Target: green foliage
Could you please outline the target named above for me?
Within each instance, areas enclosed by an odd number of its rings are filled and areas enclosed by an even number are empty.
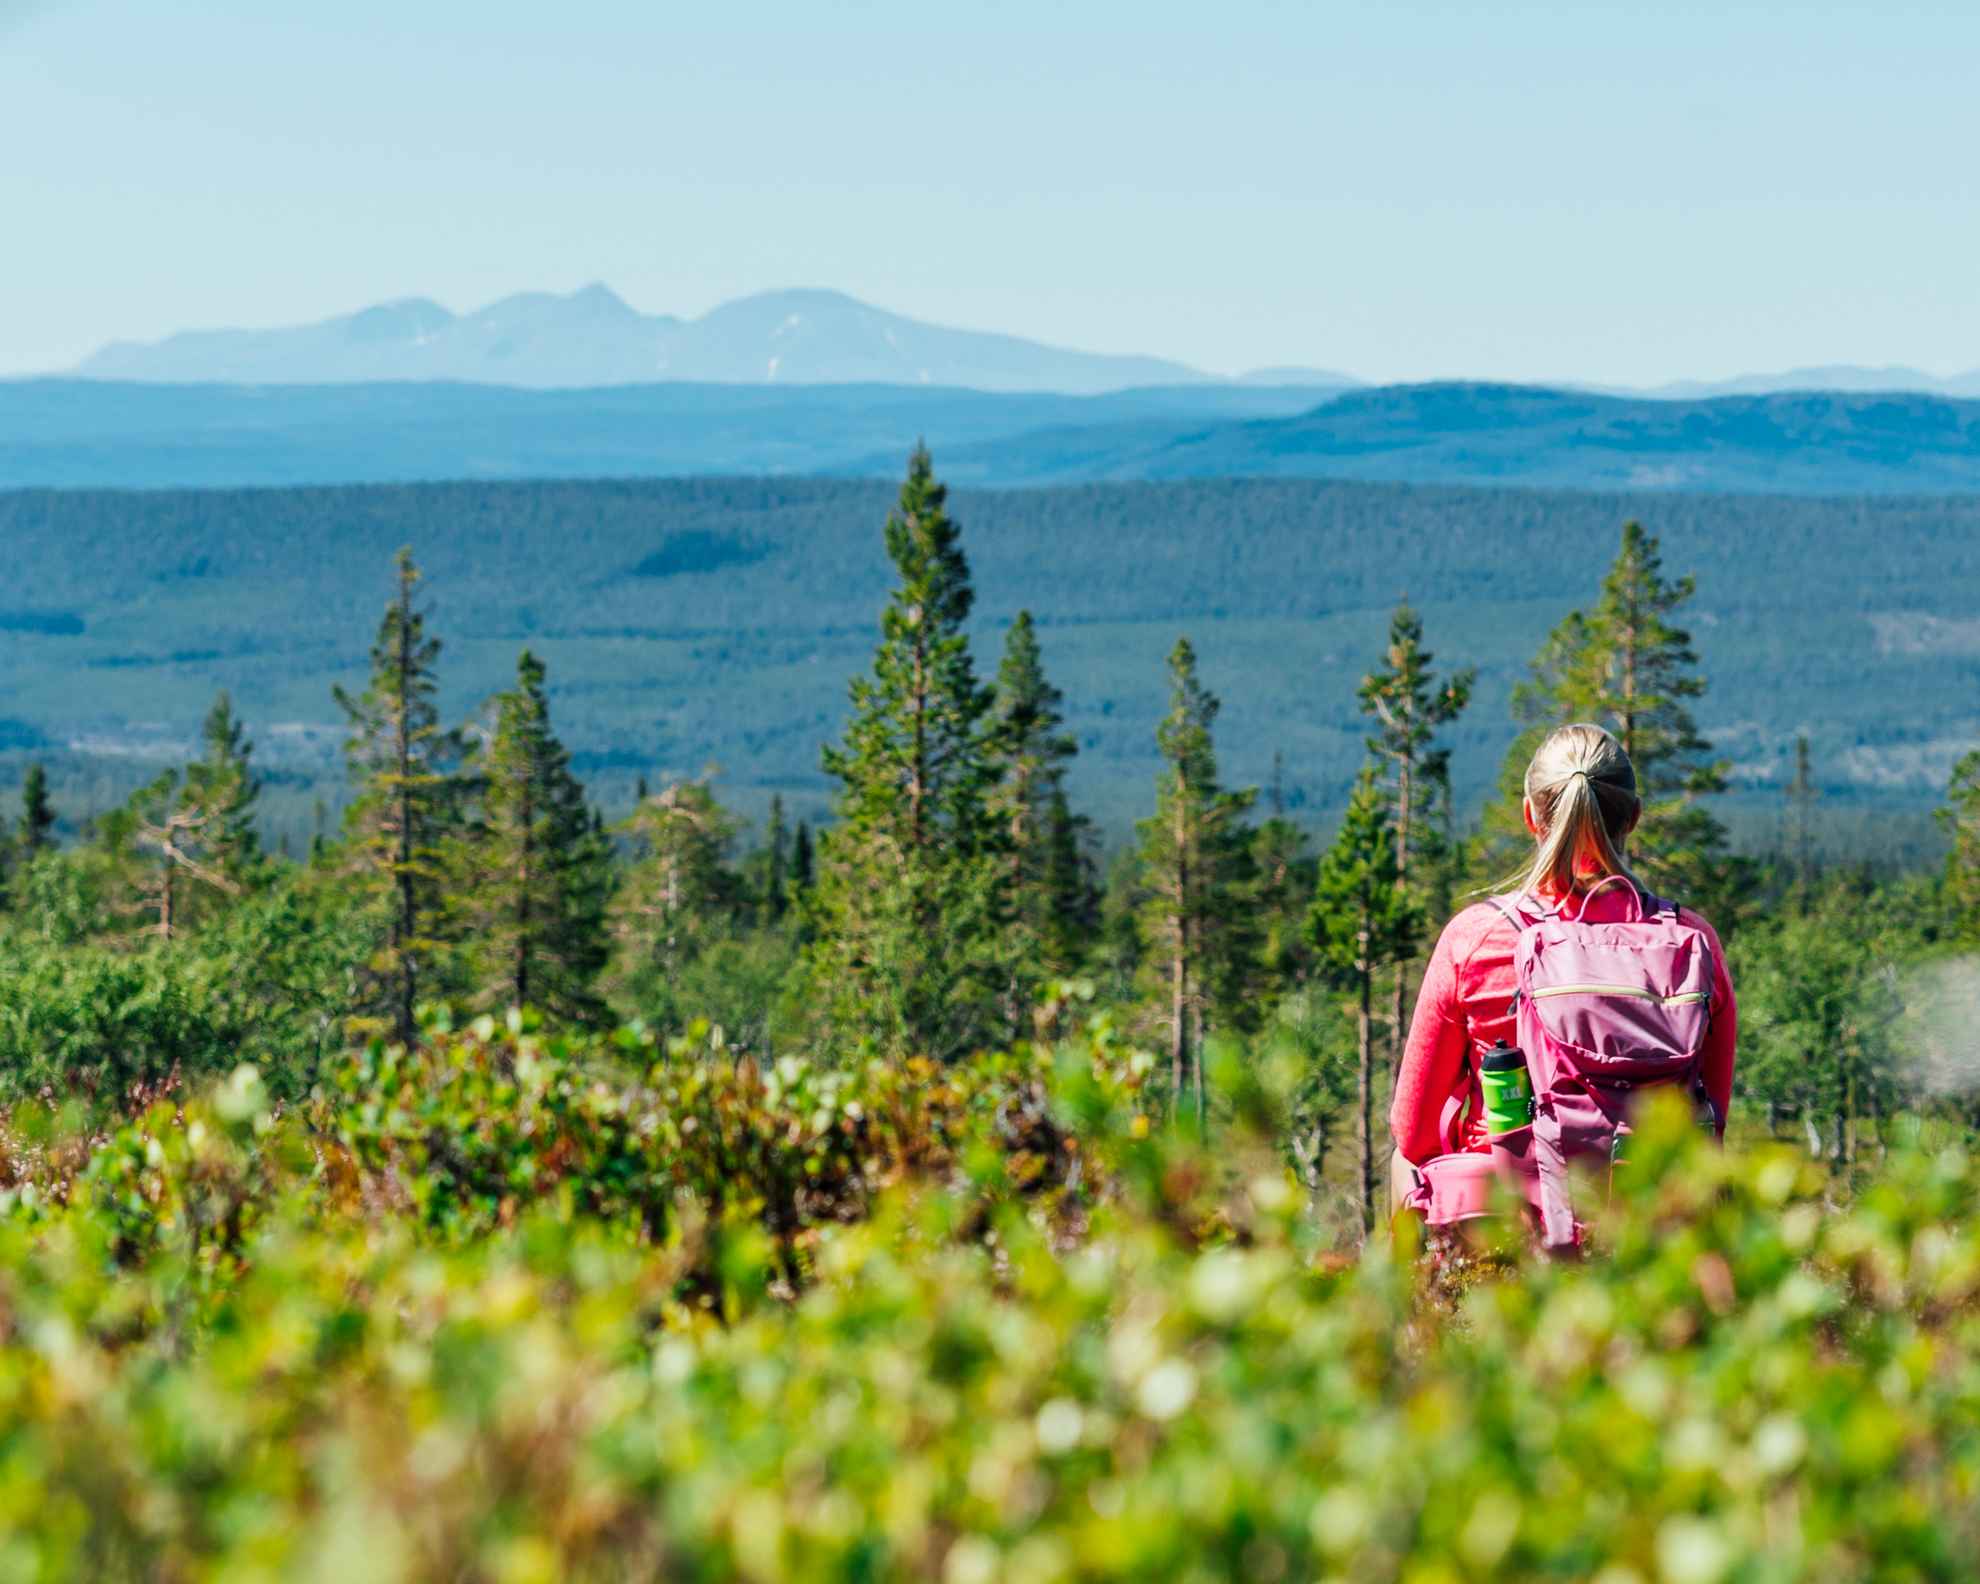
[[[51,801],[46,768],[36,761],[27,767],[21,789],[22,810],[19,822],[17,844],[22,859],[29,862],[53,846],[57,817]]]
[[[1170,707],[1155,733],[1165,766],[1157,780],[1156,812],[1138,825],[1139,957],[1144,988],[1166,1037],[1171,1104],[1179,1114],[1193,1089],[1199,1124],[1207,1113],[1204,1044],[1212,1023],[1244,1025],[1249,1009],[1244,993],[1257,946],[1249,894],[1253,878],[1246,816],[1255,801],[1255,789],[1227,792],[1220,782],[1213,732],[1221,701],[1200,683],[1194,649],[1181,638],[1169,656]]]
[[[1002,894],[1005,913],[1005,1017],[1011,1038],[1025,1034],[1024,1019],[1041,983],[1077,968],[1083,944],[1078,933],[1083,883],[1077,826],[1065,794],[1065,775],[1078,747],[1064,729],[1063,696],[1047,679],[1031,613],[1021,611],[1010,629],[995,683],[991,741],[1000,776],[990,795],[990,813],[1002,831]]]
[[[435,700],[439,641],[426,633],[424,612],[414,603],[419,574],[409,550],[401,550],[396,563],[397,591],[381,622],[373,648],[370,686],[358,697],[339,687],[334,695],[349,724],[346,755],[355,795],[346,812],[344,857],[356,882],[355,896],[376,936],[353,1026],[389,1029],[403,1042],[411,1040],[419,1002],[445,990],[447,843],[459,828],[464,790],[458,770],[459,737],[442,726]]]
[[[705,782],[676,782],[643,799],[620,830],[633,855],[611,907],[614,955],[611,983],[616,1001],[657,1026],[677,1030],[693,1017],[716,1009],[683,1000],[684,981],[704,955],[735,934],[746,899],[729,859],[739,828]]]
[[[1689,634],[1668,619],[1695,595],[1694,578],[1664,579],[1659,541],[1634,521],[1625,524],[1620,548],[1592,609],[1573,611],[1551,632],[1526,681],[1514,693],[1514,710],[1525,727],[1503,760],[1499,798],[1487,814],[1484,830],[1490,862],[1521,853],[1526,840],[1520,810],[1525,768],[1548,730],[1579,720],[1604,726],[1618,738],[1633,763],[1645,815],[1629,849],[1630,862],[1650,886],[1693,905],[1727,912],[1738,902],[1740,888],[1727,863],[1725,827],[1697,799],[1726,790],[1727,766],[1712,758],[1689,707],[1706,690]]]
[[[551,730],[544,665],[526,649],[519,658],[516,686],[496,698],[492,734],[474,766],[478,810],[457,845],[450,875],[454,921],[475,1003],[485,1008],[532,1007],[577,1027],[602,1021],[604,1009],[593,988],[608,955],[605,912],[611,880],[608,845],[595,826],[565,749]]]
[[[130,949],[84,940],[101,915],[94,898],[91,855],[46,855],[25,876],[25,897],[48,912],[20,911],[0,929],[0,1100],[38,1094],[91,1097],[112,1106],[230,1071],[242,1061],[254,1062],[285,1097],[307,1091],[326,1053],[340,1049],[363,939],[344,899],[304,876],[287,876],[185,940]]]
[[[1375,1079],[1373,1049],[1373,994],[1377,972],[1405,961],[1415,953],[1424,928],[1424,914],[1404,885],[1387,802],[1370,768],[1357,785],[1336,838],[1320,859],[1308,929],[1323,972],[1334,985],[1351,992],[1356,1006],[1358,1135],[1363,1213],[1372,1226],[1375,1209],[1377,1147],[1372,1118]]]
[[[1438,745],[1438,731],[1453,724],[1467,708],[1476,680],[1476,670],[1468,667],[1439,678],[1433,669],[1434,656],[1424,648],[1422,618],[1405,601],[1391,616],[1384,666],[1364,676],[1357,694],[1361,709],[1376,720],[1377,730],[1366,742],[1391,800],[1398,871],[1402,882],[1425,892],[1424,881],[1447,859],[1439,841],[1437,818],[1450,799],[1450,751]]]
[[[991,691],[978,684],[964,625],[975,601],[968,565],[927,450],[918,447],[884,534],[898,580],[881,617],[882,638],[869,673],[851,684],[852,714],[841,745],[824,750],[824,768],[840,782],[834,826],[824,835],[809,913],[816,936],[808,950],[814,1002],[834,1027],[895,1056],[918,1054],[949,1060],[987,1041],[1001,984],[1005,898],[1000,893],[1002,845],[992,805],[999,735]]]
[[[1265,1136],[1271,1098],[1232,1089],[1239,1116],[1211,1148],[1146,1128],[1094,1063],[1107,1038],[1095,1030],[1052,1069],[921,1070],[933,1104],[854,1072],[744,1072],[670,1052],[678,1077],[587,1085],[556,1041],[489,1028],[448,1036],[410,1065],[379,1049],[350,1069],[329,1141],[308,1143],[244,1073],[183,1109],[153,1108],[87,1154],[14,1116],[0,1229],[4,1557],[23,1576],[482,1578],[1024,1579],[1526,1578],[1866,1580],[1966,1577],[1980,1564],[1975,1306],[1980,1297],[1980,1172],[1964,1149],[1914,1140],[1849,1207],[1829,1203],[1825,1175],[1788,1149],[1717,1153],[1675,1111],[1654,1114],[1600,1227],[1602,1258],[1561,1265],[1447,1249],[1430,1259],[1329,1257]],[[1099,1191],[1076,1194],[1035,1163],[1091,1154]],[[665,1149],[642,1144],[634,1113],[673,1129]]]

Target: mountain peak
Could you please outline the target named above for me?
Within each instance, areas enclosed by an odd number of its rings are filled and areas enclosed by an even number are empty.
[[[639,313],[601,281],[565,294],[537,290],[512,294],[459,317],[424,298],[401,299],[318,325],[266,331],[225,330],[184,333],[150,345],[119,344],[90,357],[77,372],[92,377],[185,383],[334,383],[444,379],[542,389],[660,382],[932,385],[1012,392],[1094,394],[1141,386],[1201,383],[1207,377],[1183,365],[1152,358],[1095,354],[999,334],[943,327],[891,313],[836,290],[800,287],[767,291],[719,305],[693,321]]]

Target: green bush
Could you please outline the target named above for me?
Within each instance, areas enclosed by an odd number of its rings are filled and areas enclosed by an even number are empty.
[[[1148,1128],[1103,1026],[1069,1049],[953,1073],[757,1071],[684,1043],[660,1052],[628,1035],[612,1053],[482,1024],[410,1056],[375,1048],[339,1070],[334,1106],[275,1110],[250,1072],[176,1112],[161,1105],[101,1141],[82,1168],[16,1116],[0,1238],[0,1577],[985,1580],[1604,1578],[1608,1583],[1960,1578],[1980,1564],[1980,1168],[1959,1149],[1901,1149],[1853,1206],[1831,1204],[1825,1173],[1785,1148],[1720,1155],[1678,1117],[1652,1121],[1588,1262],[1539,1263],[1508,1247],[1495,1280],[1430,1281],[1405,1244],[1347,1260],[1327,1249],[1261,1121],[1272,1097],[1234,1081],[1240,1113],[1205,1142]],[[802,1226],[796,1246],[772,1203],[787,1178]]]

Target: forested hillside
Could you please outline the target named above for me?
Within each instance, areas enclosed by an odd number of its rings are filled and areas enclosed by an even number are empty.
[[[1207,482],[957,494],[980,590],[971,628],[985,644],[1028,608],[1082,751],[1071,777],[1076,800],[1118,838],[1145,793],[1163,692],[1162,659],[1185,631],[1226,705],[1222,737],[1233,782],[1268,786],[1277,772],[1295,817],[1318,822],[1340,807],[1362,749],[1351,689],[1397,598],[1408,595],[1447,654],[1479,668],[1477,704],[1452,734],[1454,784],[1467,817],[1503,750],[1508,693],[1545,630],[1588,590],[1631,516],[1660,533],[1670,565],[1698,578],[1692,625],[1710,687],[1699,714],[1769,842],[1793,737],[1807,734],[1829,823],[1862,809],[1923,811],[1977,728],[1980,503],[1580,494],[1296,482]],[[215,688],[228,687],[261,745],[277,825],[306,841],[313,799],[342,797],[331,683],[357,679],[365,632],[397,548],[410,543],[427,571],[434,627],[449,645],[439,681],[448,712],[461,717],[509,680],[521,644],[541,652],[573,759],[609,809],[628,805],[635,779],[719,768],[725,796],[758,817],[772,792],[813,815],[823,804],[818,750],[845,718],[845,679],[870,655],[887,569],[877,534],[892,488],[852,482],[696,480],[206,492],[17,492],[0,497],[0,531],[12,554],[0,634],[10,685],[2,741],[13,780],[30,757],[48,759],[66,820],[108,807],[155,764],[187,748]],[[1876,841],[1926,834],[1879,818]]]
[[[1277,477],[1595,489],[1909,495],[1980,490],[1980,402],[1904,393],[1808,391],[1701,399],[1662,399],[1540,387],[1453,383],[1349,389],[1323,375],[1287,370],[1284,385],[1201,382],[1080,396],[907,385],[659,384],[554,391],[433,382],[342,385],[158,385],[78,380],[0,381],[0,486],[224,486],[501,478],[646,477],[723,474],[889,478],[917,439],[934,445],[957,483],[1003,487],[1123,480]]]

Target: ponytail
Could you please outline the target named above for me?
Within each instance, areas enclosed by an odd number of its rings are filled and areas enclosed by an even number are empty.
[[[1624,845],[1642,811],[1633,766],[1618,740],[1598,725],[1576,724],[1558,728],[1544,741],[1526,770],[1524,791],[1540,833],[1538,851],[1519,885],[1520,891],[1563,897],[1585,888],[1585,882],[1618,875],[1636,884],[1623,855]]]

